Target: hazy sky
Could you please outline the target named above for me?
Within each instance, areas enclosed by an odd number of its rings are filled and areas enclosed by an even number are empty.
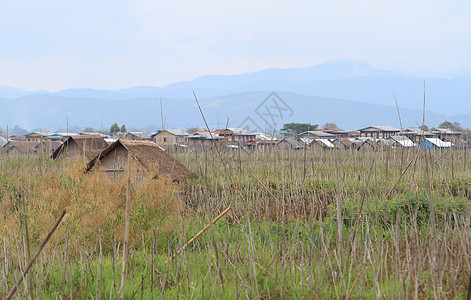
[[[179,0],[159,1],[83,0],[77,1],[55,0],[0,0],[0,84],[33,90],[42,89],[55,91],[59,89],[84,87],[114,89],[144,85],[162,86],[175,81],[188,80],[207,74],[234,74],[274,67],[286,68],[311,66],[329,60],[346,58],[365,61],[375,66],[418,76],[446,76],[464,69],[471,70],[471,1],[401,1],[289,1],[267,0],[185,1]]]

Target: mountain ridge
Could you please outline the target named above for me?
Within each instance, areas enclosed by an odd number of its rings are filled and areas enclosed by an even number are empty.
[[[224,98],[237,100],[237,108],[245,103],[236,95],[244,95],[251,99],[256,94],[260,95],[275,91],[281,91],[290,98],[290,105],[302,110],[297,101],[308,107],[317,106],[327,117],[334,118],[336,109],[331,103],[350,107],[351,114],[345,114],[340,122],[350,126],[364,122],[358,119],[359,115],[371,119],[369,124],[374,124],[374,118],[361,112],[373,107],[376,114],[388,114],[392,109],[397,116],[393,94],[394,91],[401,110],[423,111],[424,80],[377,68],[366,63],[344,60],[327,62],[313,67],[284,69],[274,68],[234,75],[207,75],[198,77],[192,80],[172,83],[163,87],[148,86],[130,87],[117,90],[94,89],[90,88],[66,89],[58,92],[28,91],[4,86],[0,86],[0,103],[8,116],[17,116],[21,119],[25,112],[35,108],[36,115],[28,113],[30,119],[20,121],[25,124],[37,122],[51,126],[53,122],[45,122],[38,116],[52,114],[54,108],[62,113],[77,116],[83,126],[93,126],[83,121],[97,122],[97,111],[103,115],[102,119],[107,119],[112,112],[116,121],[124,120],[128,123],[133,121],[114,107],[120,107],[131,114],[133,107],[145,106],[160,115],[160,98],[164,99],[164,103],[193,103],[193,90],[203,102],[210,101],[209,109],[219,108],[223,111],[218,114],[231,112],[230,103],[213,101]],[[441,119],[458,120],[466,127],[471,127],[471,108],[469,104],[471,96],[471,77],[466,77],[466,71],[460,71],[462,77],[426,79],[426,108],[433,117],[429,125]],[[187,117],[185,122],[177,120],[182,116],[169,110],[188,111],[177,105],[168,105],[169,121],[177,127],[195,126],[200,120],[200,116]],[[147,119],[147,124],[160,124],[161,120],[155,121],[145,112],[141,112]],[[85,110],[81,105],[96,107],[94,111]],[[249,111],[254,108],[246,103],[245,111]],[[210,111],[214,116],[218,111]],[[15,121],[8,117],[8,122]],[[197,123],[190,125],[187,121]],[[309,98],[314,102],[308,103]],[[142,118],[136,116],[140,122]]]
[[[107,129],[113,122],[124,123],[129,128],[142,128],[152,124],[161,124],[160,109],[160,100],[156,97],[151,98],[145,97],[134,98],[130,101],[126,99],[96,99],[90,98],[68,97],[57,95],[31,95],[16,99],[0,99],[1,106],[11,113],[4,115],[1,126],[18,124],[23,127],[30,128],[35,128],[39,127],[53,129],[65,126],[68,117],[69,124],[84,127],[101,128],[102,124]],[[389,105],[379,105],[356,101],[297,94],[291,92],[277,91],[279,96],[293,112],[292,116],[276,119],[278,129],[285,123],[292,122],[305,122],[316,123],[321,125],[327,122],[335,122],[344,129],[356,129],[370,125],[386,125],[399,126],[396,107]],[[230,127],[241,127],[244,120],[249,117],[258,125],[258,129],[272,131],[273,124],[267,124],[257,113],[257,107],[265,105],[264,101],[270,95],[271,91],[240,93],[214,97],[198,97],[200,103],[209,125],[213,128],[225,126],[227,117],[229,117]],[[172,99],[166,98],[162,100],[164,120],[167,128],[205,127],[194,99]],[[422,121],[422,110],[400,108],[402,120],[405,127],[416,127]],[[446,115],[428,110],[426,114],[427,119],[426,123],[430,126],[435,126],[447,119]],[[461,124],[467,127],[471,127],[471,122]],[[460,117],[466,120],[466,115]]]

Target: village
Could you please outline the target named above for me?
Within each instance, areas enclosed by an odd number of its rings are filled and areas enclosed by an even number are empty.
[[[271,133],[253,132],[240,128],[232,128],[188,131],[180,129],[164,129],[148,134],[141,132],[120,132],[108,133],[92,132],[72,133],[41,131],[20,135],[0,136],[0,146],[3,152],[9,155],[46,155],[54,159],[62,157],[67,153],[67,157],[73,157],[79,154],[85,155],[88,159],[93,159],[110,145],[119,140],[130,141],[148,141],[168,153],[179,152],[193,152],[235,150],[239,149],[248,151],[253,150],[263,151],[278,150],[299,150],[303,149],[319,151],[337,149],[342,150],[365,151],[421,147],[425,149],[465,149],[471,145],[462,132],[446,128],[439,128],[428,131],[417,128],[408,128],[403,130],[390,126],[370,126],[354,131],[341,130],[337,128],[328,128],[320,130],[310,130],[287,136],[277,136]],[[65,150],[70,143],[76,143],[80,145],[80,150]]]

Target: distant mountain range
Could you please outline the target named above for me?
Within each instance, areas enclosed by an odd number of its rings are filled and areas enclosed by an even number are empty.
[[[0,86],[0,101],[1,109],[0,126],[15,124],[28,128],[44,127],[51,129],[65,126],[67,115],[72,125],[100,128],[102,123],[107,129],[113,122],[124,123],[129,127],[144,127],[151,124],[161,124],[160,104],[159,97],[163,99],[165,123],[168,128],[184,128],[204,125],[193,96],[192,91],[197,93],[206,117],[213,127],[224,127],[229,116],[230,127],[237,127],[248,117],[262,129],[273,126],[254,111],[272,91],[276,91],[285,104],[292,109],[292,114],[277,119],[278,129],[283,123],[293,121],[317,123],[334,122],[345,129],[355,129],[372,124],[400,126],[393,96],[393,90],[397,97],[404,127],[410,127],[422,123],[424,80],[373,67],[367,64],[349,61],[334,61],[307,68],[291,69],[272,69],[237,75],[215,75],[199,77],[191,81],[173,83],[164,87],[134,87],[114,91],[90,89],[69,89],[53,93],[45,91],[26,91],[10,87]],[[465,127],[471,127],[471,76],[463,71],[459,76],[447,79],[439,78],[426,79],[426,124],[436,126],[445,119],[459,122]]]

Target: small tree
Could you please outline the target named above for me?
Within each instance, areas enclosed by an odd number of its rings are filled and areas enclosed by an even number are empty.
[[[187,129],[187,132],[191,134],[192,133],[201,130],[199,128],[195,127],[191,127]]]
[[[339,129],[339,128],[335,122],[328,122],[323,125],[323,129]]]
[[[95,129],[90,127],[86,127],[84,130],[84,132],[95,132]]]
[[[298,135],[298,134],[309,130],[312,131],[318,130],[319,125],[317,124],[313,125],[309,123],[295,123],[294,122],[290,123],[284,124],[283,128],[279,131],[282,133],[293,136]]]
[[[110,129],[110,133],[115,133],[120,131],[120,129],[117,123],[115,123],[111,125]]]
[[[460,123],[456,122],[452,122],[454,123],[448,121],[444,121],[437,127],[439,128],[446,129],[450,129],[456,131],[460,131],[460,132],[464,131],[464,130]]]
[[[27,131],[18,125],[15,125],[13,129],[11,130],[10,130],[9,134],[20,135],[24,135],[28,133],[28,131]]]
[[[125,126],[124,123],[121,127],[121,130],[119,130],[123,133],[127,131]]]
[[[418,127],[420,130],[425,131],[429,131],[429,127],[426,125],[422,125]]]

